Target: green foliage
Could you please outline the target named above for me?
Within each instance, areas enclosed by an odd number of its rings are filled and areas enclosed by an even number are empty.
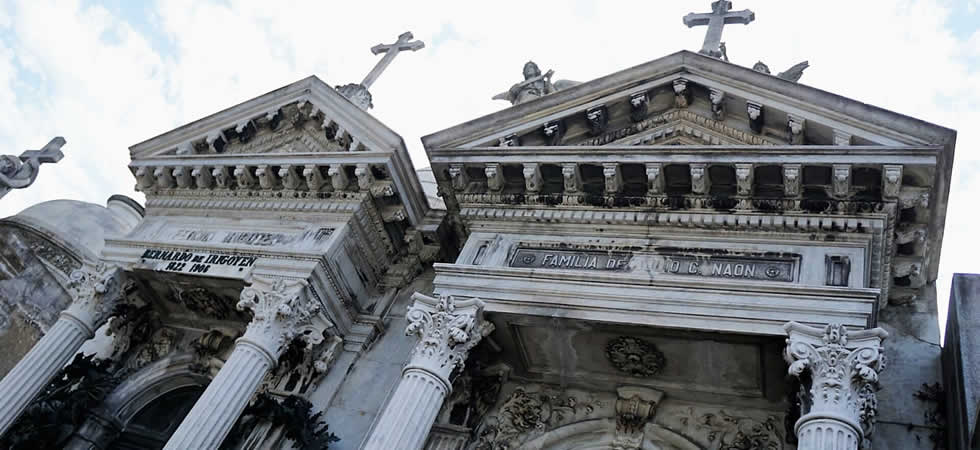
[[[302,397],[291,395],[279,402],[270,395],[263,393],[257,395],[253,401],[243,412],[221,447],[222,450],[230,450],[236,448],[238,441],[246,436],[250,431],[263,422],[270,423],[273,428],[281,426],[286,437],[296,442],[301,450],[318,450],[327,449],[330,443],[340,441],[336,435],[328,430],[328,425],[321,420],[322,412],[312,414],[312,404]]]
[[[95,354],[85,356],[77,355],[71,363],[63,368],[27,408],[14,424],[0,440],[0,449],[11,450],[42,450],[63,448],[72,434],[84,421],[91,409],[99,405],[108,394],[118,385],[121,378],[110,372],[110,360],[95,360]]]

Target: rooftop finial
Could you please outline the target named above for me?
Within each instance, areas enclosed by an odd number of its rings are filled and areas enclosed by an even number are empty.
[[[61,149],[65,143],[65,139],[59,136],[52,139],[49,143],[39,150],[25,150],[18,158],[11,155],[0,155],[0,197],[5,196],[10,190],[24,188],[32,184],[36,180],[41,163],[55,163],[61,160],[63,156]]]
[[[379,44],[371,48],[373,54],[385,53],[385,55],[368,74],[360,84],[353,83],[336,87],[339,92],[363,109],[368,109],[372,107],[372,99],[368,89],[401,51],[416,51],[424,48],[424,42],[417,40],[413,41],[414,37],[411,32],[405,32],[400,35],[395,43],[391,44]]]
[[[756,18],[751,10],[731,11],[732,1],[720,0],[712,2],[712,13],[690,13],[683,18],[683,23],[689,27],[707,25],[708,29],[700,53],[718,58],[723,56],[721,45],[722,32],[725,25],[738,23],[748,24]]]

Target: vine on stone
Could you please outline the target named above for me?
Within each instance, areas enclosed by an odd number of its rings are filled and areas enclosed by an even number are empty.
[[[118,385],[122,378],[119,374],[111,372],[111,360],[95,360],[95,354],[77,355],[70,364],[64,367],[26,409],[20,417],[0,439],[0,448],[8,450],[52,450],[64,448],[75,431],[112,390]]]

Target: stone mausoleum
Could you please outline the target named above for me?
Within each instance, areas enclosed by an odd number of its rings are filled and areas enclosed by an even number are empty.
[[[116,194],[104,206],[63,199],[41,203],[0,221],[0,428],[2,449],[243,449],[498,450],[506,449],[817,450],[976,448],[978,343],[980,279],[966,276],[955,279],[945,351],[939,344],[936,286],[956,132],[798,83],[806,63],[774,76],[763,63],[751,69],[728,62],[720,36],[724,23],[749,23],[755,15],[716,0],[711,13],[686,16],[688,26],[709,25],[702,51],[682,51],[584,83],[556,80],[528,62],[523,79],[498,97],[513,105],[422,138],[431,167],[413,167],[402,137],[370,115],[370,85],[398,52],[422,48],[407,32],[394,44],[372,49],[386,55],[362,83],[335,87],[311,76],[129,147],[132,176],[146,204]],[[6,171],[38,169],[38,156],[23,156]]]

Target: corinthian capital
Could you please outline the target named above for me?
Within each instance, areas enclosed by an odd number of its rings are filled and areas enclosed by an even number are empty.
[[[277,359],[294,338],[301,337],[307,340],[309,345],[314,345],[323,340],[323,331],[334,326],[322,313],[320,305],[316,300],[309,297],[306,292],[307,281],[303,280],[291,280],[276,278],[253,277],[253,284],[243,289],[237,306],[239,310],[250,311],[253,317],[247,328],[243,338],[268,352],[273,360]]]
[[[71,272],[67,287],[73,303],[66,309],[64,313],[82,324],[92,333],[108,318],[124,294],[124,290],[121,270],[117,267],[100,263],[94,266],[85,266]]]
[[[409,366],[429,371],[441,377],[447,382],[454,369],[462,370],[469,351],[494,329],[493,325],[483,319],[484,303],[478,299],[457,300],[452,296],[443,296],[435,298],[417,293],[412,296],[415,303],[408,309],[406,334],[418,336],[420,340],[413,350]]]
[[[844,325],[828,325],[822,329],[791,322],[784,327],[788,336],[784,356],[789,365],[789,374],[801,378],[800,400],[802,416],[796,424],[797,434],[807,422],[815,420],[836,420],[850,427],[860,439],[866,441],[872,434],[877,407],[876,392],[878,388],[879,373],[885,368],[885,357],[882,342],[888,334],[880,328],[850,332]]]

